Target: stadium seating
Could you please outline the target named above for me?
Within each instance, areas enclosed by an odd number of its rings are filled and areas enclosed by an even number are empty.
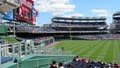
[[[74,66],[72,67],[75,68],[119,68],[120,66],[120,65],[119,65],[116,63],[112,64],[114,63],[106,63],[99,60],[99,61],[88,60],[84,58],[83,59],[78,57],[76,57],[73,59],[74,60],[70,62],[65,65],[66,67],[67,68],[69,67],[66,66],[70,65]]]
[[[37,28],[32,31],[33,33],[37,33],[48,32],[54,32],[55,30],[49,27],[48,28],[42,27],[38,28]]]
[[[112,39],[116,40],[114,39],[119,40],[120,38],[120,34],[102,34],[98,35],[86,35],[76,36],[77,38],[83,39],[87,39],[91,40],[89,39],[94,40],[98,40],[103,39],[101,40],[105,39],[104,40],[108,39],[112,40]],[[75,36],[74,36],[74,37],[75,37]]]
[[[19,30],[17,31],[24,32],[32,33],[32,32],[34,29],[34,27],[24,26],[17,26],[15,27]]]

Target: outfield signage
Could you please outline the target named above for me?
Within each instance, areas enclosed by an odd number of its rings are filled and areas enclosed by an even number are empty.
[[[14,20],[14,16],[13,11],[14,10],[3,13],[3,19],[10,20]]]

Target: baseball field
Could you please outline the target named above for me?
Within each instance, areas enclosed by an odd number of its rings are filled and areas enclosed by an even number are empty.
[[[55,46],[53,46],[57,49],[62,48],[62,47],[67,51],[72,52],[70,53],[78,55],[82,58],[84,58],[96,61],[100,60],[107,63],[112,62],[116,62],[120,64],[120,40],[65,40],[67,41],[62,41]]]

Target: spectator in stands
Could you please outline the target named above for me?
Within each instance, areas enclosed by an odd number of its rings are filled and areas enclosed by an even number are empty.
[[[69,65],[68,63],[67,68],[73,68],[73,67],[70,63]]]
[[[73,61],[79,61],[79,56],[75,56],[77,57],[74,57]]]
[[[91,64],[87,67],[89,68],[93,68]]]
[[[106,64],[106,68],[111,68],[111,66],[108,62],[108,64]]]
[[[21,67],[22,61],[20,57],[16,57],[14,61],[14,63],[18,63],[19,65],[19,67]]]
[[[78,62],[82,62],[82,58],[79,58]]]
[[[105,68],[105,65],[107,64],[103,63],[102,64],[101,68]]]
[[[115,66],[111,63],[110,62],[111,68],[113,68]]]
[[[22,60],[18,57],[16,57],[14,61],[14,63],[22,63]]]
[[[114,68],[119,68],[118,64],[116,63],[114,63]]]
[[[88,63],[88,61],[85,57],[83,60],[84,60],[84,63]]]
[[[58,66],[55,60],[53,60],[51,65],[50,68],[58,68]]]
[[[78,61],[79,60],[79,56],[76,56],[76,59],[74,60]]]
[[[59,66],[58,68],[66,68],[64,67],[62,61],[61,63],[60,61]]]

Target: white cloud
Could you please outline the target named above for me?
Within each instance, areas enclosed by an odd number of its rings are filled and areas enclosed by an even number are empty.
[[[105,13],[101,14],[103,13],[97,15],[100,16],[105,16],[105,17],[109,15]]]
[[[90,10],[94,13],[95,13],[99,16],[108,16],[108,11],[106,10],[101,10],[94,9]]]
[[[107,13],[107,10],[100,10],[94,9],[91,11],[98,13]]]
[[[69,13],[74,11],[75,5],[70,4],[69,1],[70,0],[34,0],[35,2],[35,7],[41,12],[50,12],[54,15],[62,14]]]
[[[71,14],[66,14],[61,17],[70,17],[74,16],[78,17],[85,16],[83,14],[79,13],[75,13]]]
[[[61,3],[61,4],[65,3],[69,3],[69,0],[51,0],[51,2],[56,3]]]

